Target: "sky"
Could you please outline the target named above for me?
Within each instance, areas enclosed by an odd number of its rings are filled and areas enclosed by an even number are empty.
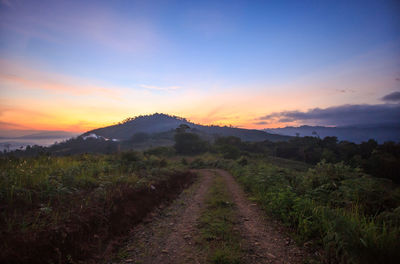
[[[61,130],[79,132],[116,123],[128,117],[158,112],[181,116],[202,124],[230,125],[247,128],[271,128],[302,124],[335,126],[374,121],[393,123],[400,121],[400,1],[233,1],[46,1],[0,0],[0,130]]]

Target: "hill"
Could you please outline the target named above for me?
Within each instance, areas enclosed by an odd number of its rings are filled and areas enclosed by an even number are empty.
[[[265,129],[266,132],[271,133],[290,136],[294,136],[298,133],[299,136],[318,136],[321,138],[328,136],[336,136],[339,140],[343,141],[344,140],[359,143],[373,139],[380,143],[391,141],[400,142],[400,126],[392,126],[388,127],[380,126],[369,126],[371,127],[364,126],[342,127],[335,127],[313,126],[302,126],[298,127],[288,127],[272,129]]]
[[[125,140],[129,140],[136,134],[140,133],[153,134],[153,135],[163,133],[165,137],[166,132],[172,139],[173,133],[167,133],[176,129],[179,125],[184,124],[188,125],[191,129],[191,132],[199,134],[203,138],[211,140],[221,136],[233,136],[241,138],[244,141],[262,141],[266,140],[273,141],[282,141],[287,140],[291,137],[267,133],[265,131],[222,126],[205,126],[191,122],[186,119],[174,116],[157,113],[150,115],[140,116],[133,118],[129,118],[118,124],[97,129],[92,130],[85,133],[81,136],[87,136],[94,134],[108,139]]]
[[[189,128],[188,132],[196,134],[203,140],[210,142],[214,142],[216,138],[231,136],[238,137],[243,141],[256,142],[268,140],[273,142],[289,140],[292,137],[271,134],[264,131],[238,128],[223,126],[207,126],[196,124],[185,119],[179,117],[156,113],[151,115],[141,116],[126,119],[118,124],[88,131],[76,137],[70,138],[48,147],[36,146],[28,146],[25,151],[19,151],[14,155],[27,156],[36,155],[42,153],[49,153],[53,155],[67,155],[83,153],[114,153],[119,151],[140,150],[144,150],[155,147],[170,146],[174,144],[175,129],[185,123]]]

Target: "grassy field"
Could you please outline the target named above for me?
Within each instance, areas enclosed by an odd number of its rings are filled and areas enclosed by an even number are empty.
[[[57,157],[43,155],[34,157],[20,158],[5,156],[0,158],[0,230],[2,237],[0,258],[20,255],[21,247],[27,258],[18,262],[28,262],[29,257],[34,257],[38,248],[43,251],[49,243],[56,245],[46,254],[54,259],[72,260],[83,254],[96,254],[102,251],[106,245],[101,245],[99,241],[125,231],[120,229],[125,223],[122,216],[133,206],[129,201],[143,197],[155,200],[154,202],[140,201],[143,206],[151,209],[154,204],[166,199],[174,199],[170,194],[180,192],[189,176],[183,172],[190,168],[223,168],[229,170],[254,200],[269,214],[280,220],[292,230],[298,243],[307,247],[324,249],[326,261],[338,263],[399,263],[400,253],[400,187],[388,179],[372,177],[361,170],[341,163],[320,162],[315,166],[296,161],[250,153],[230,159],[217,152],[191,156],[175,155],[173,149],[159,148],[141,153],[129,152],[107,155],[91,154]],[[207,207],[201,218],[202,243],[210,249],[210,261],[217,263],[233,263],[240,257],[236,234],[231,230],[233,217],[229,194],[221,188],[222,181],[217,177],[214,186],[210,191]],[[87,252],[80,247],[74,248],[74,241],[86,241]],[[139,210],[143,215],[148,211]],[[158,190],[152,193],[153,188]]]
[[[274,216],[293,229],[298,242],[307,246],[324,247],[326,254],[325,259],[330,262],[349,263],[397,263],[400,259],[400,239],[400,188],[387,180],[368,176],[357,169],[353,169],[340,163],[336,164],[321,163],[314,167],[302,172],[290,166],[278,166],[265,160],[252,160],[248,165],[243,166],[236,163],[231,166],[230,170],[245,189],[262,207],[269,214]]]
[[[14,263],[29,263],[36,255],[49,257],[49,261],[54,259],[61,258],[65,261],[91,253],[95,254],[104,249],[104,245],[100,245],[94,240],[105,241],[112,236],[125,232],[121,227],[125,224],[120,214],[128,214],[132,210],[132,215],[123,216],[134,223],[157,203],[168,199],[174,192],[179,193],[179,189],[183,188],[183,183],[190,181],[188,174],[184,173],[184,166],[179,162],[168,161],[153,155],[145,155],[134,152],[127,152],[113,155],[79,155],[63,157],[40,156],[28,158],[1,157],[0,162],[0,202],[1,210],[0,231],[3,238],[0,245],[1,250],[0,259],[10,261],[14,259]],[[136,208],[129,200],[140,201],[143,208]],[[88,244],[82,247],[81,242]],[[84,250],[85,246],[91,249]]]

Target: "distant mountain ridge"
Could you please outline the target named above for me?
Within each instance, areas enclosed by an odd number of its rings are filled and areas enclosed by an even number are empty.
[[[65,131],[40,131],[36,130],[15,131],[9,130],[2,133],[6,136],[0,137],[0,151],[7,150],[24,149],[27,145],[32,146],[36,145],[41,146],[49,146],[57,142],[61,142],[72,138],[78,135],[78,133],[69,132]]]
[[[118,124],[92,130],[81,135],[83,136],[87,136],[91,134],[95,134],[107,138],[111,138],[121,140],[129,140],[134,134],[141,133],[149,133],[147,134],[162,133],[172,131],[182,124],[186,124],[190,127],[192,132],[198,133],[204,137],[209,138],[220,136],[235,136],[240,138],[244,141],[265,141],[263,140],[278,141],[287,140],[291,137],[286,136],[271,134],[264,131],[251,129],[235,128],[236,127],[206,126],[193,123],[184,118],[160,113],[156,113],[151,115],[139,116],[134,118],[130,118]]]
[[[58,130],[0,130],[0,138],[5,139],[42,139],[47,138],[45,139],[56,138],[68,138],[73,137],[79,135],[79,133],[75,132],[64,131]]]
[[[78,135],[78,133],[69,132],[65,131],[47,131],[43,132],[35,133],[27,135],[26,135],[19,137],[14,138],[17,139],[48,139],[55,138],[53,139],[64,138],[70,138]]]
[[[371,139],[375,139],[379,143],[383,143],[386,141],[391,141],[400,142],[400,124],[397,126],[361,126],[335,127],[313,126],[307,126],[307,125],[296,127],[291,126],[282,128],[270,129],[265,129],[266,132],[271,133],[290,136],[297,136],[297,132],[300,137],[308,136],[318,136],[322,138],[329,136],[336,136],[340,140],[344,140],[353,142],[358,143]]]

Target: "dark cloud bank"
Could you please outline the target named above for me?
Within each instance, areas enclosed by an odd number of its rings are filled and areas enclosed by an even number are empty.
[[[400,102],[400,92],[395,92],[391,93],[387,95],[382,98],[383,101],[392,102]]]
[[[285,122],[292,122],[296,121],[301,123],[305,123],[317,125],[332,126],[361,126],[365,127],[374,126],[400,126],[400,104],[380,104],[378,105],[345,105],[326,108],[325,109],[317,108],[311,109],[307,111],[284,111],[270,114],[259,118],[259,120]]]
[[[289,127],[274,129],[267,129],[268,132],[293,136],[297,135],[306,136],[313,136],[316,132],[320,137],[331,136],[336,136],[341,140],[346,140],[356,142],[368,141],[371,137],[381,143],[388,141],[395,141],[400,142],[400,92],[393,92],[380,99],[386,102],[391,102],[385,104],[369,105],[365,104],[361,105],[345,105],[326,108],[325,109],[317,108],[311,109],[307,111],[284,111],[274,113],[258,118],[257,124],[264,124],[280,122],[282,123],[289,122],[295,122],[303,124],[314,125],[314,126]]]

